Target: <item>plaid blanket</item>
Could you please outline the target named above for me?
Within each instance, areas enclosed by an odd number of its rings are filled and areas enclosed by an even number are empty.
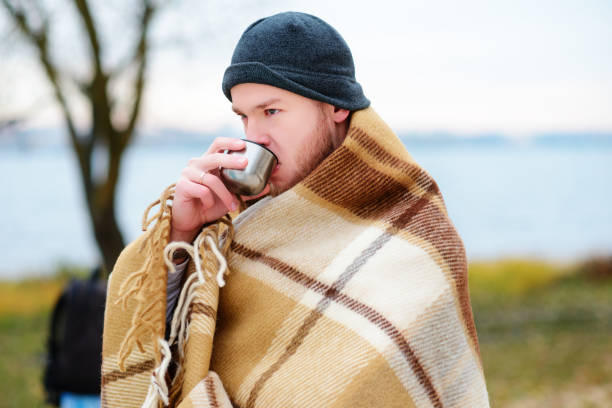
[[[166,264],[162,253],[168,239],[171,195],[162,197],[155,227],[125,249],[110,278],[106,313],[103,352],[103,406],[126,407],[167,403],[183,407],[430,407],[477,407],[489,405],[467,286],[467,263],[462,242],[448,217],[438,186],[429,174],[416,164],[397,137],[371,108],[354,112],[345,142],[300,183],[280,196],[261,200],[240,214],[233,224],[207,227],[193,253],[199,260],[190,262],[189,275],[203,277],[185,308],[186,326],[175,344],[164,344]],[[227,262],[227,285],[219,290],[217,279],[201,270],[225,271],[224,257]],[[225,257],[210,255],[217,247]]]

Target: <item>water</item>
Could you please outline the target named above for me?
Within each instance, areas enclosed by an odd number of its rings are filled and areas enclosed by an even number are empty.
[[[446,147],[405,141],[414,159],[433,175],[442,190],[449,214],[464,241],[469,259],[523,256],[564,260],[576,259],[595,254],[612,253],[612,147],[594,144],[544,145],[490,145],[456,144]],[[36,148],[27,152],[4,148],[0,153],[0,187],[4,197],[0,213],[0,246],[3,264],[0,268],[0,278],[13,278],[50,272],[59,264],[94,265],[98,257],[82,196],[76,161],[66,148]],[[189,157],[200,154],[194,147],[134,147],[126,153],[117,203],[119,223],[128,241],[138,237],[143,210],[168,185],[175,181]]]

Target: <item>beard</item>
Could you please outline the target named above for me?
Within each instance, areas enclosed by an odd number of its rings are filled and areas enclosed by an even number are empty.
[[[333,133],[335,129],[333,120],[324,113],[323,109],[320,109],[316,127],[305,145],[300,147],[299,151],[305,152],[299,158],[297,165],[297,171],[291,179],[279,183],[270,182],[270,196],[276,196],[288,190],[301,181],[307,176],[335,149],[333,141]]]

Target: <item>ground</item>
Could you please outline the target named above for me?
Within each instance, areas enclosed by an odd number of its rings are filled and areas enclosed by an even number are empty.
[[[612,405],[612,290],[612,271],[610,259],[572,264],[559,264],[530,260],[500,260],[499,261],[470,263],[470,290],[482,357],[492,407],[603,407]],[[70,275],[83,275],[84,271],[72,269],[62,271],[51,278],[25,280],[18,282],[0,282],[0,349],[4,353],[0,363],[0,393],[3,397],[0,407],[44,407],[41,380],[45,357],[45,347],[50,311]]]

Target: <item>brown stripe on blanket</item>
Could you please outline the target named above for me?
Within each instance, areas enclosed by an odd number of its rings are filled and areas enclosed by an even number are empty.
[[[329,286],[314,279],[297,270],[297,269],[275,258],[267,256],[261,253],[251,249],[235,241],[231,241],[230,247],[233,251],[241,255],[246,258],[264,263],[273,269],[279,272],[299,284],[307,288],[315,291],[319,293],[324,293],[329,287]]]
[[[445,263],[449,266],[464,323],[468,334],[477,353],[480,354],[476,330],[473,318],[469,295],[467,276],[467,261],[462,241],[451,223],[445,222],[446,218],[439,213],[439,208],[429,201],[424,203],[418,203],[413,207],[421,207],[420,211],[414,214],[408,219],[403,216],[392,221],[393,228],[402,229],[429,242],[438,252],[442,257]],[[409,224],[410,220],[414,221]]]
[[[479,353],[478,341],[470,304],[467,286],[467,262],[462,241],[446,215],[430,199],[431,195],[440,195],[436,181],[418,166],[407,163],[407,176],[416,182],[426,193],[422,196],[418,196],[409,191],[406,187],[392,178],[372,168],[355,154],[341,145],[321,164],[319,168],[303,181],[303,185],[323,199],[346,209],[361,218],[385,221],[395,228],[406,231],[428,242],[436,249],[450,269],[467,332],[477,352]],[[332,173],[335,177],[327,177]],[[364,186],[367,193],[363,194]],[[343,180],[339,184],[336,180]]]
[[[412,205],[422,198],[409,191],[405,186],[394,179],[372,168],[355,154],[344,146],[339,146],[320,167],[303,181],[303,185],[325,200],[342,207],[365,219],[382,219],[391,220],[403,214],[404,210],[398,212],[397,205],[405,201],[404,207]],[[437,195],[439,191],[438,187],[434,180],[425,173],[419,174],[418,167],[413,166],[415,175],[408,174],[412,180],[420,184],[421,189],[426,192],[425,197],[431,194]]]
[[[155,359],[151,359],[146,361],[138,363],[128,366],[125,372],[118,370],[114,370],[102,376],[102,386],[114,381],[127,378],[131,376],[136,375],[149,370],[153,369],[155,365]]]
[[[210,306],[202,303],[195,303],[190,306],[189,310],[189,314],[202,314],[211,318],[214,320],[216,319],[216,310]]]
[[[303,339],[305,338],[320,316],[320,312],[317,310],[313,310],[307,317],[290,342],[285,351],[258,379],[255,383],[249,395],[246,405],[247,408],[253,408],[259,393],[265,383],[297,350],[301,344]]]
[[[216,395],[215,390],[215,385],[212,377],[208,376],[205,380],[207,396],[209,401],[212,408],[218,408],[219,406]]]
[[[419,382],[424,388],[430,400],[435,407],[442,407],[441,401],[433,385],[431,380],[406,340],[398,329],[380,313],[368,306],[344,294],[340,293],[346,284],[359,270],[392,236],[389,232],[384,232],[364,250],[331,286],[312,279],[301,272],[277,259],[265,255],[255,251],[233,241],[231,245],[233,251],[252,260],[262,262],[296,282],[325,296],[305,320],[281,357],[264,372],[256,382],[249,396],[246,407],[253,408],[258,394],[265,383],[297,350],[306,336],[329,305],[332,300],[361,315],[381,329],[399,348],[417,377]]]
[[[419,190],[417,195],[421,195],[424,191],[425,195],[435,196],[439,199],[442,210],[446,215],[446,210],[443,198],[435,181],[424,169],[412,162],[405,161],[391,154],[376,141],[365,133],[362,129],[354,128],[350,131],[351,138],[364,149],[382,165],[393,168],[404,174],[405,178],[401,178],[405,185],[409,185],[415,183]]]
[[[382,164],[404,171],[414,171],[415,167],[414,164],[405,161],[391,154],[381,146],[371,137],[366,134],[366,132],[356,127],[351,129],[351,130],[347,136],[354,140],[364,148],[375,158]],[[417,169],[422,171],[422,169],[418,168]]]

